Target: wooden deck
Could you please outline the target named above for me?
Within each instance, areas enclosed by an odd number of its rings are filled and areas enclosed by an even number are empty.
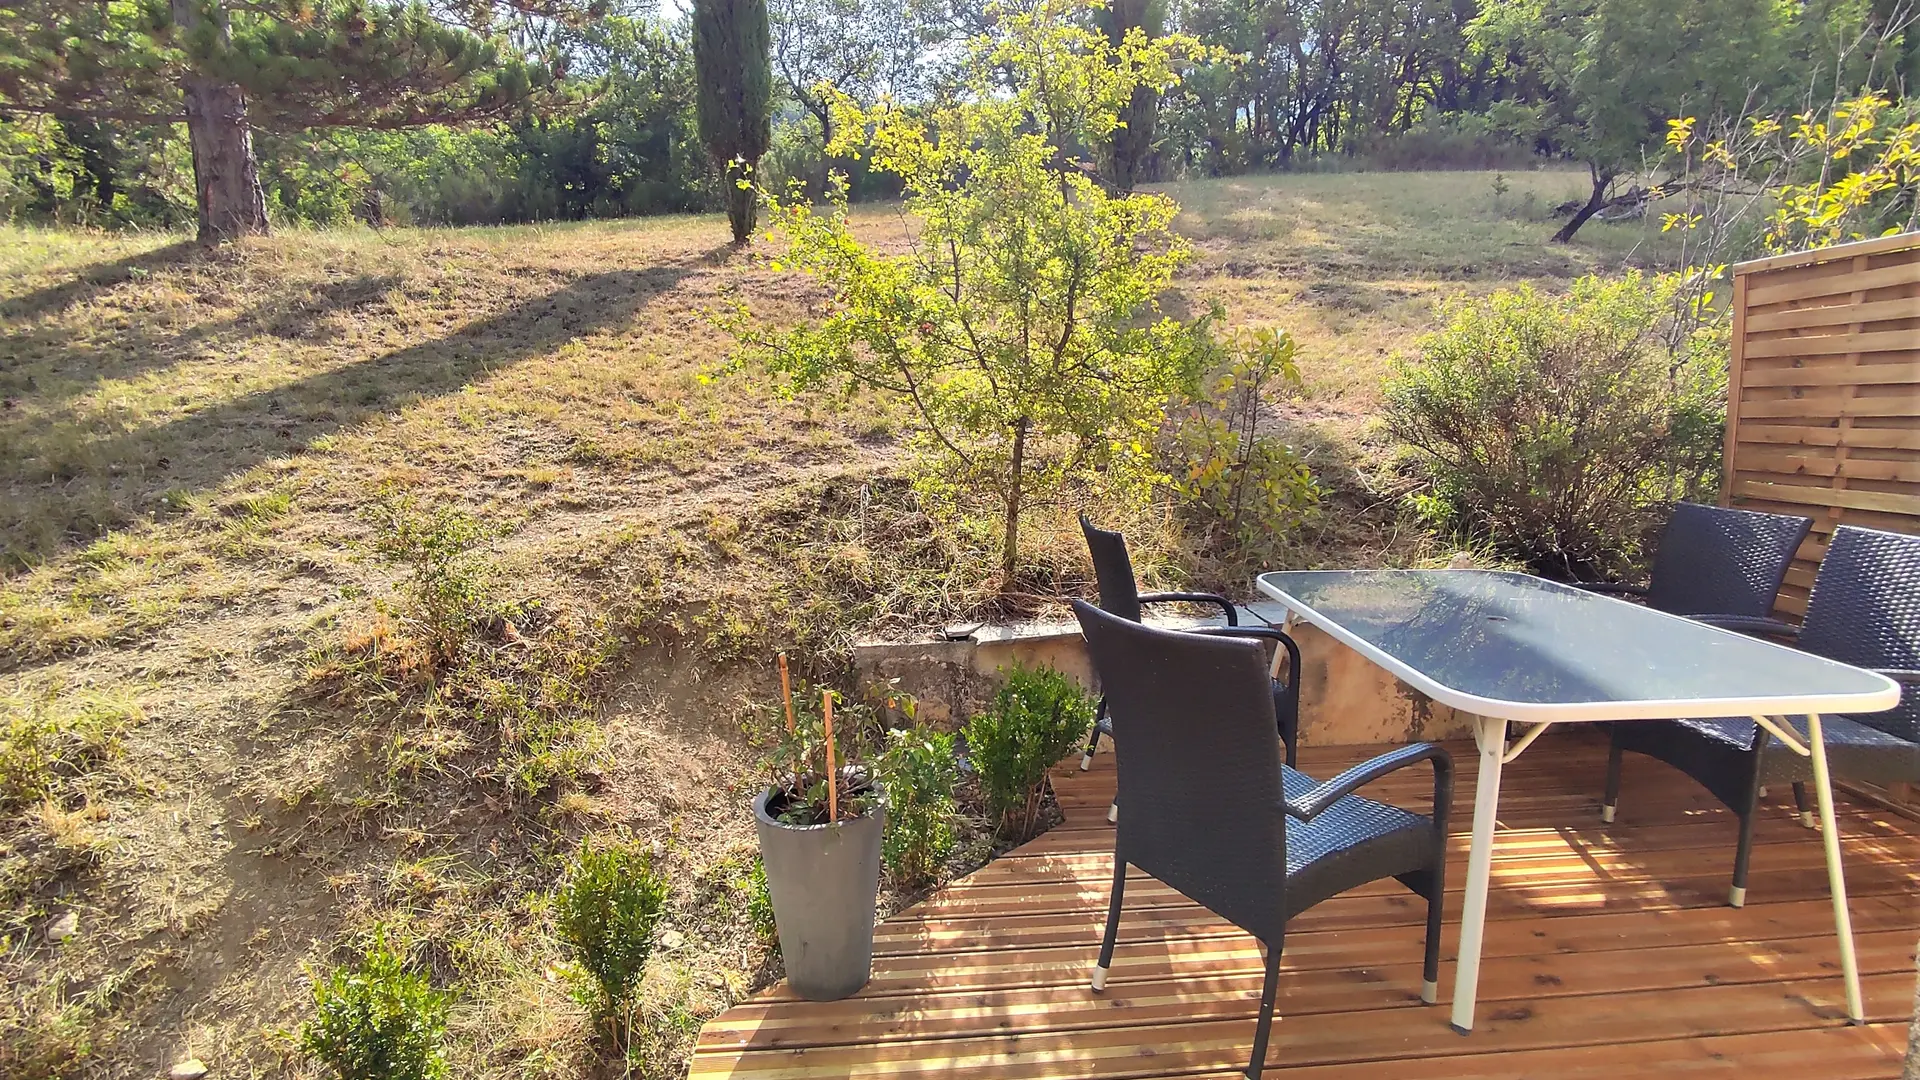
[[[1475,1033],[1463,1038],[1446,1025],[1476,759],[1469,745],[1453,747],[1459,766],[1439,1007],[1418,1002],[1423,903],[1389,882],[1334,898],[1296,919],[1289,933],[1269,1075],[1318,1080],[1791,1076],[1837,1079],[1898,1076],[1914,982],[1920,824],[1843,798],[1839,810],[1869,1025],[1847,1026],[1820,844],[1774,796],[1758,828],[1747,908],[1725,907],[1735,837],[1733,817],[1682,776],[1646,758],[1629,758],[1618,824],[1602,827],[1597,816],[1605,747],[1586,732],[1544,738],[1506,770]],[[1253,940],[1148,878],[1131,884],[1111,981],[1105,995],[1092,995],[1085,980],[1098,945],[1111,871],[1111,835],[1103,814],[1113,788],[1112,756],[1102,753],[1091,772],[1056,771],[1065,824],[878,926],[873,980],[856,998],[827,1004],[796,1000],[781,983],[706,1025],[691,1066],[692,1078],[932,1077],[997,1078],[1233,1077],[1246,1064],[1260,984],[1260,956]],[[1414,768],[1369,788],[1373,796],[1424,811],[1431,773]],[[1366,748],[1304,748],[1301,768],[1323,777],[1367,755]]]

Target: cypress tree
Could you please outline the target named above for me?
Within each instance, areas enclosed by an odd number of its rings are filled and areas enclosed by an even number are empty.
[[[693,48],[697,82],[696,113],[701,137],[722,176],[734,243],[743,244],[753,232],[756,216],[756,194],[749,185],[756,165],[770,144],[771,38],[766,0],[693,0]]]
[[[389,128],[492,121],[565,100],[561,70],[520,55],[470,28],[487,26],[481,15],[495,7],[556,18],[576,12],[562,0],[443,0],[443,21],[416,0],[141,0],[137,3],[76,3],[71,0],[6,0],[0,4],[0,110],[134,124],[185,122],[193,153],[201,240],[211,242],[267,231],[267,219],[252,147],[253,125],[281,131],[331,127]]]
[[[1107,169],[1111,183],[1121,193],[1131,193],[1139,183],[1149,179],[1146,174],[1150,166],[1160,94],[1150,86],[1140,85],[1135,88],[1128,104],[1119,113],[1120,126],[1112,133],[1107,151]],[[1140,29],[1151,39],[1164,33],[1166,0],[1114,0],[1108,8],[1097,10],[1094,16],[1114,46],[1120,45],[1129,30]]]

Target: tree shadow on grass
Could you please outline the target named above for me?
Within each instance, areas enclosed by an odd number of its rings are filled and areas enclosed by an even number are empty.
[[[58,312],[82,300],[118,285],[136,276],[189,261],[197,256],[217,258],[193,240],[179,240],[146,252],[87,265],[76,270],[68,279],[21,295],[0,300],[0,319],[14,319]]]
[[[424,400],[452,393],[479,379],[602,328],[623,325],[705,263],[697,256],[664,265],[594,274],[468,325],[455,333],[212,405],[161,424],[94,438],[83,418],[54,416],[36,432],[13,432],[13,460],[0,462],[0,483],[21,496],[20,506],[55,512],[86,487],[112,505],[117,520],[100,521],[97,512],[66,530],[63,545],[85,541],[140,514],[163,508],[166,494],[206,490],[267,460],[304,449],[316,439]],[[30,565],[58,553],[25,538],[22,521],[0,513],[0,562]]]
[[[14,399],[30,398],[44,408],[87,395],[104,382],[132,378],[219,350],[228,340],[262,332],[291,341],[315,337],[324,332],[329,315],[358,311],[374,306],[403,280],[396,274],[364,274],[313,286],[302,299],[290,304],[270,298],[232,317],[180,328],[169,321],[127,320],[108,333],[67,320],[21,320],[18,329],[0,324],[0,397],[11,405]]]

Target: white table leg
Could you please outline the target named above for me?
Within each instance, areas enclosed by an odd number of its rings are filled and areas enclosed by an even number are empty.
[[[1506,728],[1506,721],[1476,716],[1475,737],[1481,758],[1476,783],[1473,828],[1460,933],[1451,1022],[1455,1030],[1466,1035],[1473,1028],[1479,966],[1491,870],[1492,845],[1497,811]]]
[[[1829,772],[1820,718],[1816,713],[1808,716],[1808,740],[1827,868],[1841,958],[1849,1018],[1854,1024],[1864,1023],[1864,1010],[1847,897]]]

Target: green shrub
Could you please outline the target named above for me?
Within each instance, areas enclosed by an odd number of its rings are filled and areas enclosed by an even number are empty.
[[[1231,348],[1228,363],[1206,381],[1202,394],[1172,416],[1171,484],[1186,519],[1212,550],[1232,556],[1240,564],[1267,562],[1279,544],[1312,517],[1323,491],[1302,458],[1284,440],[1260,429],[1262,405],[1275,390],[1296,390],[1302,385],[1291,335],[1264,328],[1241,335]]]
[[[1002,835],[1017,841],[1030,837],[1037,822],[1046,790],[1048,770],[1086,737],[1094,715],[1094,700],[1074,682],[1050,667],[1030,668],[1017,665],[1007,671],[987,710],[969,720],[963,729],[970,761],[979,778],[990,810],[997,816]]]
[[[457,508],[441,506],[425,512],[408,496],[383,501],[372,511],[379,534],[374,546],[380,554],[407,567],[410,573],[399,585],[407,603],[399,613],[439,666],[454,663],[480,624],[498,610],[489,588],[486,562],[475,555],[475,549],[490,533],[478,519]]]
[[[1559,576],[1592,576],[1627,564],[1669,501],[1703,495],[1716,486],[1724,416],[1725,340],[1716,329],[1689,333],[1678,276],[1646,278],[1636,272],[1612,279],[1582,277],[1565,296],[1542,295],[1526,284],[1482,299],[1456,298],[1443,307],[1447,327],[1422,339],[1420,359],[1399,365],[1387,385],[1387,417],[1391,432],[1414,449],[1430,489],[1415,497],[1416,508],[1440,526],[1479,540],[1541,572]]]
[[[614,1020],[631,1015],[634,994],[654,944],[654,933],[669,891],[664,876],[653,869],[648,855],[629,841],[597,847],[583,845],[574,869],[557,896],[559,935],[595,983],[600,1018]]]
[[[933,881],[957,844],[954,790],[959,778],[953,736],[914,729],[890,730],[886,747],[876,763],[888,802],[883,857],[890,876],[899,888],[914,888]]]
[[[773,941],[777,936],[777,923],[763,861],[756,857],[749,872],[745,876],[743,884],[747,893],[746,912],[750,923],[758,937],[763,941]]]
[[[304,1026],[301,1041],[304,1051],[343,1080],[435,1080],[446,1075],[444,1036],[451,995],[433,989],[424,975],[407,971],[404,957],[379,934],[356,966],[337,969],[314,986],[316,1016]]]

